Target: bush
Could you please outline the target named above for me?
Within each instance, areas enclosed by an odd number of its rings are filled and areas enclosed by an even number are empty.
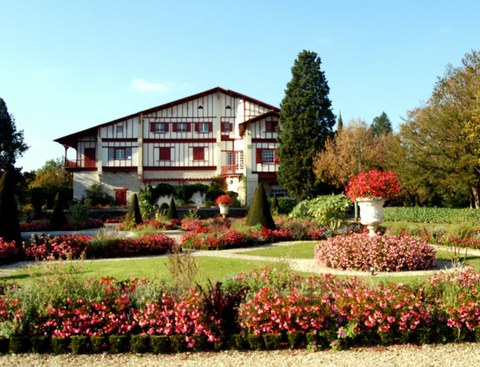
[[[169,353],[171,350],[169,337],[165,335],[152,335],[151,337],[150,335],[151,352],[157,354],[162,354]]]
[[[172,197],[169,204],[168,209],[166,216],[169,219],[179,219],[178,213],[177,212],[174,198]]]
[[[269,204],[266,195],[265,190],[261,182],[257,187],[255,191],[253,200],[247,215],[246,224],[250,226],[254,226],[259,225],[268,229],[275,229],[276,227],[271,213]]]
[[[0,181],[0,236],[7,242],[13,241],[17,244],[17,248],[21,251],[21,237],[18,216],[15,192],[16,191],[14,179],[11,172],[7,170],[3,175]]]
[[[52,337],[51,340],[51,344],[52,352],[55,354],[65,354],[69,352],[69,338],[61,337]]]
[[[125,224],[126,229],[130,229],[134,228],[139,225],[143,222],[140,210],[137,194],[134,194],[131,199],[128,212],[126,217]]]
[[[146,353],[150,351],[150,336],[148,335],[133,335],[131,336],[130,345],[131,351],[134,353]]]
[[[350,206],[350,201],[342,194],[334,195],[320,196],[314,199],[303,201],[296,205],[289,216],[290,218],[315,221],[322,225],[331,227],[331,228],[336,229],[344,222],[346,213]]]
[[[76,203],[70,206],[70,214],[69,223],[70,225],[74,225],[79,222],[84,222],[88,220],[88,210],[86,206],[82,204],[78,203]]]
[[[110,349],[111,354],[128,353],[130,350],[130,341],[128,336],[126,335],[110,335],[108,338]]]
[[[92,184],[85,192],[86,195],[85,200],[85,204],[90,207],[103,206],[114,205],[115,200],[112,196],[104,192],[101,184]]]
[[[278,214],[289,214],[294,208],[297,204],[297,200],[293,198],[289,197],[279,197],[277,198],[278,202]]]
[[[320,264],[329,267],[340,269],[358,270],[367,271],[372,267],[377,271],[405,271],[431,269],[435,267],[435,254],[434,249],[423,241],[406,236],[381,236],[369,237],[364,234],[351,234],[333,237],[320,242],[315,248],[315,260]]]
[[[75,335],[71,337],[71,350],[73,354],[84,354],[91,353],[92,350],[91,345],[90,339],[88,336],[84,335]]]
[[[480,211],[476,209],[461,209],[439,208],[415,207],[384,207],[384,220],[389,222],[400,221],[404,221],[418,223],[472,223],[476,224],[480,222]]]
[[[0,264],[8,263],[16,259],[18,252],[19,252],[17,247],[15,243],[15,241],[7,242],[3,240],[4,239],[0,237]]]

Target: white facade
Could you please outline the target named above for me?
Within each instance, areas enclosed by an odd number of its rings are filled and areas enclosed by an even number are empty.
[[[277,186],[276,175],[278,164],[275,154],[276,146],[276,130],[279,112],[277,108],[238,93],[219,88],[214,89],[103,124],[57,139],[67,149],[72,148],[76,149],[76,160],[67,165],[74,174],[74,197],[81,198],[91,183],[100,183],[112,195],[121,190],[136,192],[148,184],[155,185],[164,181],[173,185],[185,183],[201,182],[208,184],[213,177],[224,176],[229,190],[238,192],[240,198],[249,202],[259,181],[267,183],[266,188]]]

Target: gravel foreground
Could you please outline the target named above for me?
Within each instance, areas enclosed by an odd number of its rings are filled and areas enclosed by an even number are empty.
[[[345,351],[324,351],[313,353],[305,350],[260,352],[248,352],[228,351],[216,353],[189,353],[166,355],[153,355],[149,354],[141,355],[128,354],[106,355],[40,355],[36,354],[6,355],[0,356],[0,366],[24,366],[39,367],[43,366],[64,367],[77,367],[81,366],[100,367],[114,366],[129,367],[169,366],[230,367],[250,367],[257,366],[268,367],[299,366],[303,367],[316,366],[354,366],[383,367],[387,366],[416,367],[433,367],[440,366],[459,367],[480,366],[480,343],[467,343],[457,344],[417,346],[394,346],[383,348],[367,348]]]

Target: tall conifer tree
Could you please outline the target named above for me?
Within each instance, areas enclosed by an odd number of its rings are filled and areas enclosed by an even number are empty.
[[[321,186],[313,171],[313,160],[317,153],[323,149],[326,139],[332,135],[332,129],[335,123],[335,117],[331,108],[331,102],[328,97],[329,89],[324,73],[320,68],[321,60],[315,52],[303,50],[299,55],[292,68],[292,79],[287,85],[284,98],[281,104],[280,121],[280,128],[278,136],[279,145],[277,153],[281,163],[278,172],[279,183],[287,189],[290,195],[300,200],[312,198],[319,194]]]

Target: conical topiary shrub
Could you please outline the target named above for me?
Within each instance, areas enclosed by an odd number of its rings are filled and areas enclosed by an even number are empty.
[[[0,235],[6,242],[16,241],[16,245],[21,251],[21,238],[15,194],[15,184],[12,173],[7,170],[3,175],[0,181]]]
[[[173,196],[170,201],[169,207],[166,215],[168,219],[179,219],[179,217],[176,208],[175,202]]]
[[[50,219],[50,223],[52,227],[52,229],[57,230],[58,230],[62,229],[65,224],[67,223],[65,215],[63,209],[63,201],[59,192],[55,197],[52,215]]]
[[[128,225],[133,227],[142,223],[143,222],[140,210],[137,194],[133,194],[130,204],[129,209],[127,216],[127,221]]]
[[[260,225],[268,229],[275,229],[276,227],[271,213],[269,204],[266,195],[265,190],[261,182],[257,187],[255,191],[253,200],[248,212],[246,223],[250,226]]]

